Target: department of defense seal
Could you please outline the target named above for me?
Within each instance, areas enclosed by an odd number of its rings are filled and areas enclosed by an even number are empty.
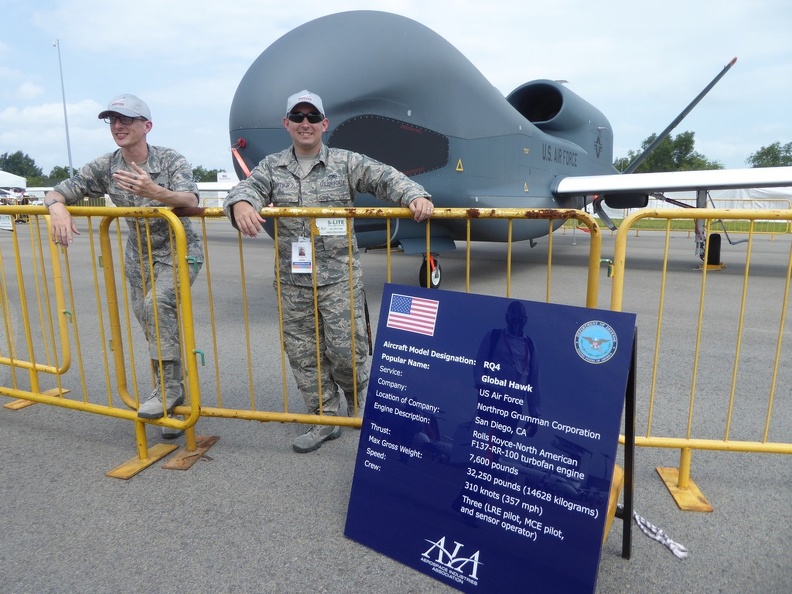
[[[584,361],[594,364],[599,364],[604,363],[611,359],[616,352],[618,344],[618,340],[615,332],[610,325],[601,321],[595,320],[583,324],[578,330],[575,336],[575,347],[578,354]]]

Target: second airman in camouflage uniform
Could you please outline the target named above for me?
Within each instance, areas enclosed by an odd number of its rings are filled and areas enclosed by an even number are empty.
[[[50,210],[52,241],[67,248],[78,231],[65,205],[81,204],[85,197],[96,198],[108,195],[115,205],[121,207],[194,207],[198,205],[199,196],[190,165],[183,156],[173,149],[148,145],[145,138],[152,125],[149,107],[135,95],[122,95],[113,99],[99,117],[109,123],[118,150],[101,156],[85,165],[71,178],[59,183],[45,198],[45,205]],[[181,353],[171,231],[167,220],[160,218],[127,218],[129,233],[125,251],[125,272],[130,288],[130,297],[135,314],[145,333],[158,385],[148,400],[141,404],[138,414],[141,418],[159,418],[183,400]],[[195,280],[203,261],[203,243],[186,216],[181,218],[188,244],[190,283]],[[150,271],[149,255],[154,267]],[[161,401],[165,392],[166,406]]]
[[[284,324],[284,345],[296,380],[310,414],[336,415],[340,407],[339,386],[346,396],[348,413],[353,415],[355,388],[358,406],[361,411],[368,380],[366,364],[368,347],[363,305],[363,286],[356,238],[352,232],[352,263],[346,231],[339,234],[314,233],[310,273],[299,272],[298,246],[303,245],[310,253],[312,231],[309,219],[284,217],[278,219],[278,265],[281,284],[280,306]],[[268,155],[253,169],[249,177],[233,188],[224,202],[224,208],[233,225],[244,235],[254,237],[262,230],[260,211],[269,204],[281,207],[351,207],[356,193],[370,193],[379,198],[410,208],[419,222],[432,213],[432,204],[425,190],[397,170],[361,154],[325,146],[321,139],[328,126],[321,100],[314,92],[302,91],[288,98],[284,125],[292,138],[293,146],[279,153]],[[339,436],[341,427],[315,425],[293,442],[294,450],[301,453],[317,449],[325,441]],[[353,368],[350,294],[354,302],[355,374]],[[313,280],[315,276],[319,317],[319,336],[315,331]],[[318,338],[320,359],[315,355]],[[350,288],[350,264],[352,268],[352,284]]]

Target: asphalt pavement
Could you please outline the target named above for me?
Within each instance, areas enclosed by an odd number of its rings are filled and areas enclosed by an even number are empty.
[[[307,455],[293,453],[290,440],[304,428],[296,425],[221,419],[200,419],[197,434],[219,436],[219,441],[189,470],[167,470],[159,463],[126,481],[105,476],[106,471],[135,456],[135,436],[130,422],[36,404],[17,412],[0,408],[2,459],[0,466],[0,590],[5,594],[156,592],[167,593],[441,593],[455,590],[343,536],[359,433],[346,428],[340,438]],[[792,502],[792,464],[786,455],[721,452],[694,452],[693,478],[715,510],[710,513],[680,511],[655,471],[658,466],[678,466],[679,451],[638,448],[636,464],[635,511],[689,551],[688,557],[680,560],[662,544],[642,534],[634,523],[631,559],[621,558],[622,521],[616,520],[601,553],[597,592],[766,594],[792,592]],[[585,279],[586,254],[580,237],[557,235],[553,243],[561,258],[551,292],[582,305],[578,278]],[[504,257],[505,246],[478,245],[474,291],[504,294],[503,278],[488,264]],[[384,278],[384,253],[364,254],[365,279],[375,317]],[[464,253],[442,255],[444,289],[463,290]],[[420,259],[397,254],[394,258],[394,283],[415,284]],[[528,268],[543,278],[541,247],[535,253],[520,244],[516,251],[516,274]],[[651,269],[660,239],[642,237],[634,252],[637,269]],[[695,266],[690,241],[675,256],[680,267]],[[260,362],[273,377],[280,378],[280,359],[273,355]],[[639,301],[641,291],[654,291],[653,285],[636,280],[630,298]],[[780,260],[789,253],[789,239],[772,246]],[[236,258],[234,242],[219,242],[217,249]],[[232,390],[245,394],[248,380],[240,373]],[[158,428],[148,427],[148,443],[160,442]],[[604,277],[600,308],[608,305],[607,282]],[[724,282],[741,283],[740,274],[723,275]],[[606,237],[603,258],[612,250],[612,239]],[[778,398],[790,399],[786,385]],[[270,317],[261,322],[270,326],[278,322]],[[88,373],[103,373],[98,366]],[[272,263],[261,268],[268,274]]]

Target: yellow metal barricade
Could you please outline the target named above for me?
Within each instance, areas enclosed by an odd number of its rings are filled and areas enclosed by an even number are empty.
[[[755,262],[754,253],[758,251],[759,237],[755,229],[758,221],[776,221],[786,225],[792,218],[792,211],[685,209],[640,210],[622,222],[616,238],[611,309],[638,313],[643,345],[650,344],[651,356],[640,353],[648,395],[648,408],[641,413],[646,424],[645,434],[637,437],[636,446],[681,449],[679,468],[661,468],[657,470],[682,509],[711,511],[712,507],[690,478],[693,449],[739,452],[792,453],[789,419],[778,410],[784,401],[776,401],[778,390],[791,384],[790,346],[784,342],[792,265],[790,253],[774,266],[775,275],[768,274],[766,261]],[[728,266],[729,274],[739,273],[742,287],[739,292],[721,279],[723,265],[711,265],[711,239],[697,275],[692,277],[691,268],[678,269],[670,256],[676,221],[705,220],[710,239],[716,221],[743,222],[748,241],[738,250],[729,251],[730,258],[743,260]],[[640,300],[631,299],[629,232],[640,220],[661,220],[666,234],[656,269],[656,300],[647,299],[645,290]],[[719,421],[720,431],[714,434],[703,429],[702,419]],[[743,373],[749,361],[751,365],[749,373]],[[679,397],[687,399],[684,410]],[[673,343],[667,336],[673,332]]]
[[[276,320],[279,282],[274,270],[275,243],[266,236],[260,241],[247,241],[233,229],[220,208],[208,208],[192,219],[204,239],[204,264],[196,282],[190,286],[186,240],[180,221],[169,209],[69,207],[81,233],[68,249],[54,247],[49,239],[46,211],[43,207],[5,207],[0,211],[29,216],[30,223],[0,236],[0,272],[3,276],[2,309],[6,339],[0,347],[0,371],[10,369],[10,382],[0,381],[0,395],[134,421],[138,458],[108,474],[127,477],[173,450],[173,446],[147,447],[146,426],[150,424],[187,430],[186,457],[196,460],[196,452],[210,445],[195,436],[194,427],[200,417],[361,426],[361,417],[304,414],[302,398],[295,403],[289,397],[297,391],[286,364],[281,324],[260,324],[263,315]],[[145,221],[155,217],[167,219],[173,233],[172,249],[179,288],[180,324],[188,404],[174,409],[182,418],[171,417],[145,422],[138,420],[135,409],[157,374],[148,367],[147,342],[131,312],[124,270],[124,244],[127,233],[124,216]],[[467,230],[464,254],[464,286],[456,290],[475,290],[471,276],[472,258],[471,226],[481,219],[506,219],[505,256],[503,291],[506,296],[551,301],[553,290],[554,229],[568,220],[576,220],[586,241],[584,277],[575,282],[575,294],[564,286],[561,302],[592,307],[597,305],[602,240],[595,219],[575,209],[507,210],[437,209],[425,226],[425,252],[432,255],[432,224],[441,219],[461,219]],[[529,284],[515,270],[512,225],[517,219],[534,219],[547,226],[546,256]],[[271,208],[262,212],[269,220],[280,217],[384,219],[388,238],[397,219],[413,217],[407,208],[325,209]],[[385,260],[385,275],[379,283],[392,282],[393,248],[388,244],[369,257]],[[280,386],[261,360],[273,361],[280,360]],[[242,374],[246,377],[247,391],[229,390],[227,385]],[[218,324],[218,309],[233,313]],[[228,241],[236,243],[232,258],[228,256]],[[533,266],[520,261],[519,268],[533,272]],[[30,249],[24,249],[21,240],[29,235]],[[16,344],[18,335],[24,337],[25,349]],[[24,383],[19,376],[22,370],[30,373]],[[36,302],[36,315],[28,310]],[[534,282],[543,274],[545,283]],[[14,319],[20,309],[21,319]]]
[[[150,390],[140,385],[135,368],[135,350],[142,352],[146,343],[137,328],[133,330],[123,271],[123,256],[115,258],[113,250],[123,254],[122,232],[118,223],[120,217],[133,217],[143,222],[155,217],[167,219],[172,233],[172,249],[175,261],[186,264],[173,267],[178,277],[182,348],[192,356],[182,357],[187,366],[184,381],[191,405],[177,408],[183,418],[168,417],[155,421],[157,425],[188,431],[188,447],[195,444],[195,435],[190,430],[198,420],[200,401],[193,329],[191,291],[182,289],[190,285],[185,232],[178,218],[169,209],[135,209],[78,207],[69,209],[82,231],[70,248],[59,248],[50,242],[46,210],[40,206],[11,208],[29,217],[26,225],[15,224],[0,237],[0,273],[2,277],[2,310],[4,341],[0,348],[0,366],[7,368],[9,381],[0,382],[0,395],[22,399],[5,407],[16,408],[35,402],[134,421],[138,458],[118,468],[116,476],[128,477],[173,451],[177,446],[160,444],[148,449],[144,422],[137,418],[138,394]],[[101,360],[104,390],[98,390],[97,373],[92,373]],[[117,246],[113,245],[110,237],[113,221],[116,225]],[[157,370],[146,369],[153,385]],[[22,238],[29,238],[29,249],[23,249]],[[95,396],[103,392],[106,398],[104,402]],[[53,382],[55,387],[45,388],[43,384]],[[20,377],[23,370],[28,372],[26,378]],[[96,227],[95,218],[102,219]]]

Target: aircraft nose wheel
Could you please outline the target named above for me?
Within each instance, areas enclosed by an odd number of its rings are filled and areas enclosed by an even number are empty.
[[[431,261],[432,265],[429,280],[429,288],[436,289],[440,286],[442,278],[441,268],[437,257],[431,255]],[[419,282],[420,286],[426,288],[427,286],[427,265],[428,259],[424,258],[419,274]]]

